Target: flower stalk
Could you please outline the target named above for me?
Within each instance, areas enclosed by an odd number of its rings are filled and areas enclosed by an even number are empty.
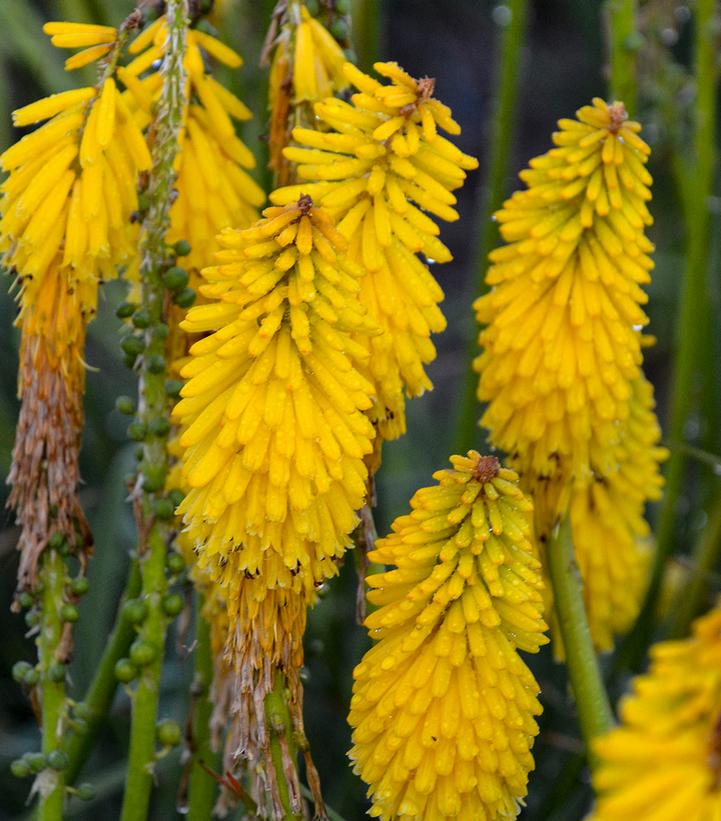
[[[588,748],[593,739],[609,730],[613,723],[613,716],[596,657],[583,599],[582,580],[574,555],[570,517],[565,517],[554,530],[547,546],[548,563],[553,593],[555,611],[566,655],[568,672],[576,702],[582,734]]]
[[[168,49],[162,70],[163,88],[153,124],[152,167],[147,191],[149,203],[141,234],[141,301],[150,319],[144,334],[145,348],[140,358],[138,421],[150,431],[155,421],[168,419],[169,399],[165,389],[166,361],[166,294],[161,275],[168,262],[167,236],[175,178],[174,166],[185,106],[186,73],[183,62],[188,24],[187,0],[169,0],[167,5]],[[128,771],[122,813],[122,821],[133,821],[147,817],[154,764],[161,667],[168,619],[162,608],[162,600],[168,588],[165,563],[171,532],[170,524],[153,513],[156,494],[163,491],[168,465],[167,440],[162,436],[148,436],[143,443],[143,454],[134,496],[134,504],[140,539],[141,592],[149,610],[137,637],[149,662],[142,669],[133,700]]]
[[[606,10],[608,26],[610,73],[610,90],[612,99],[623,101],[626,109],[632,117],[636,114],[637,102],[637,55],[639,34],[637,28],[637,0],[607,0]]]
[[[498,71],[498,91],[489,132],[488,163],[481,201],[481,227],[476,259],[481,291],[474,281],[474,297],[489,290],[485,280],[488,254],[498,239],[497,227],[491,216],[501,207],[506,194],[507,178],[513,141],[522,64],[522,52],[526,38],[527,0],[512,0],[506,6],[511,15],[502,28],[500,40],[500,59]],[[479,407],[476,395],[477,377],[470,364],[477,355],[477,325],[471,318],[467,335],[466,360],[470,365],[465,369],[456,432],[455,452],[464,452],[477,445]]]

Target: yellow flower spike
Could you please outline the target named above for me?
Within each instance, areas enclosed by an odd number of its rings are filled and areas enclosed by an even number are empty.
[[[457,220],[453,191],[462,185],[468,171],[478,164],[438,133],[438,128],[458,132],[447,108],[433,98],[434,82],[430,77],[415,81],[394,63],[376,63],[376,71],[392,81],[385,86],[346,62],[342,72],[358,90],[349,103],[330,97],[314,107],[322,130],[298,127],[292,132],[295,144],[284,151],[285,158],[297,164],[297,177],[308,182],[278,190],[272,196],[273,202],[288,203],[305,190],[335,216],[339,229],[350,241],[349,256],[368,270],[362,285],[361,300],[384,333],[369,341],[369,372],[379,398],[372,415],[384,439],[396,438],[405,431],[404,393],[413,398],[432,387],[423,367],[436,357],[430,334],[445,329],[445,320],[437,305],[444,295],[429,271],[425,261],[447,262],[452,256],[438,238],[439,230],[433,219]]]
[[[187,69],[189,73],[187,114],[177,161],[177,197],[171,210],[171,226],[167,241],[187,240],[191,248],[190,254],[180,260],[191,272],[191,285],[198,287],[197,272],[212,259],[218,248],[216,237],[224,228],[249,226],[257,217],[257,210],[265,200],[265,193],[246,171],[256,165],[253,155],[236,134],[233,120],[247,120],[251,114],[245,105],[206,72],[201,51],[231,68],[239,67],[243,60],[233,50],[211,35],[193,29],[188,32]],[[118,72],[118,76],[129,92],[135,109],[149,112],[161,89],[158,71],[140,79],[140,75],[164,57],[166,44],[164,16],[159,18],[137,36],[128,49],[136,57],[131,64]]]
[[[391,535],[378,541],[369,559],[395,567],[368,578],[370,601],[378,607],[365,621],[371,637],[378,642],[357,665],[349,718],[353,732],[350,756],[374,803],[369,814],[385,820],[514,818],[527,789],[528,774],[533,768],[531,749],[538,727],[533,717],[541,713],[536,682],[517,651],[535,652],[545,643],[540,565],[530,541],[532,504],[519,488],[517,474],[501,467],[497,459],[470,451],[466,457],[451,456],[452,469],[433,474],[439,484],[418,491],[411,501],[411,513],[394,521]]]
[[[182,428],[184,486],[190,489],[179,509],[197,549],[201,566],[207,566],[221,584],[231,584],[235,578],[258,576],[268,588],[308,589],[337,571],[333,560],[344,552],[364,500],[366,473],[363,458],[371,450],[374,431],[363,412],[371,405],[372,387],[356,368],[366,351],[350,335],[374,332],[357,299],[361,271],[341,255],[346,245],[325,214],[304,196],[295,205],[266,208],[263,219],[245,231],[225,231],[220,237],[219,265],[204,270],[201,292],[210,303],[192,308],[181,326],[187,333],[207,335],[194,344],[182,373],[187,381],[173,414]]]
[[[564,475],[587,481],[595,474],[607,475],[615,470],[613,454],[630,411],[631,383],[641,377],[641,329],[648,321],[641,307],[648,299],[641,286],[650,281],[652,247],[643,230],[653,222],[647,208],[651,178],[645,168],[649,150],[638,135],[640,124],[627,120],[621,102],[610,105],[599,99],[577,111],[578,120],[559,120],[560,131],[554,135],[555,148],[533,160],[521,176],[528,189],[516,192],[496,215],[506,245],[491,252],[487,281],[492,290],[475,303],[479,321],[487,326],[479,335],[483,352],[475,364],[480,374],[479,399],[489,403],[482,422],[491,432],[493,444],[510,454],[523,474],[553,475],[560,461]]]
[[[598,797],[592,821],[623,821],[635,817],[656,821],[684,818],[694,821],[715,821],[721,817],[721,794],[719,774],[721,699],[721,610],[718,606],[694,623],[692,636],[686,640],[661,642],[652,647],[649,672],[633,679],[632,692],[621,701],[620,726],[594,743],[599,765],[594,772],[594,784]]]

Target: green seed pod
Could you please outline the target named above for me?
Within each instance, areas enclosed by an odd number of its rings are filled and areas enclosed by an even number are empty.
[[[74,705],[73,712],[75,717],[80,720],[87,721],[92,718],[92,711],[90,707],[84,702],[78,702]]]
[[[84,783],[78,786],[76,794],[79,799],[85,801],[90,801],[95,797],[96,793],[95,787],[89,783]]]
[[[170,552],[166,558],[166,566],[172,575],[177,575],[182,573],[185,568],[185,561],[179,552]]]
[[[56,749],[47,754],[47,762],[49,767],[55,770],[60,771],[67,769],[70,762],[67,753],[60,749]]]
[[[177,489],[172,489],[169,494],[169,498],[172,502],[176,509],[182,502],[184,498],[184,494],[181,490]]]
[[[166,436],[170,432],[171,426],[169,421],[163,417],[156,417],[150,421],[148,428],[150,433],[155,436],[162,437]]]
[[[159,354],[152,354],[147,361],[147,367],[149,372],[155,374],[159,374],[164,372],[166,367],[166,362],[165,357]]]
[[[168,269],[162,276],[163,283],[170,291],[177,291],[186,287],[189,280],[188,272],[183,268],[175,266]]]
[[[155,501],[153,508],[157,518],[164,521],[170,521],[174,516],[175,507],[169,498],[160,498]]]
[[[127,301],[120,304],[116,310],[116,316],[119,318],[124,319],[129,317],[133,315],[138,306],[136,304],[129,301]]]
[[[74,605],[70,604],[65,604],[61,609],[61,617],[64,622],[74,623],[78,621],[80,617],[79,609]]]
[[[135,355],[131,355],[125,354],[123,360],[125,367],[132,370],[135,366],[137,358]]]
[[[152,330],[152,335],[154,339],[164,340],[167,339],[170,333],[170,329],[168,325],[164,323],[158,323]]]
[[[17,661],[12,668],[12,675],[14,680],[19,683],[24,683],[27,673],[33,669],[32,665],[26,661]]]
[[[83,596],[89,591],[89,580],[84,576],[79,576],[71,580],[70,587],[72,593],[77,596]]]
[[[146,601],[139,599],[130,599],[123,605],[123,616],[132,624],[139,624],[143,622],[147,616],[148,612],[148,607]]]
[[[132,322],[135,327],[139,329],[144,329],[150,326],[152,319],[149,311],[145,308],[140,308],[132,315]]]
[[[145,492],[152,493],[162,490],[165,484],[166,476],[166,471],[163,467],[155,465],[146,465],[141,467],[143,474],[143,489]]]
[[[32,687],[38,684],[40,679],[40,670],[36,667],[32,667],[25,675],[23,683],[28,687]]]
[[[187,240],[183,240],[176,241],[173,247],[175,255],[179,257],[185,256],[189,255],[192,249],[190,244]]]
[[[114,668],[115,678],[122,683],[128,683],[134,680],[138,674],[138,669],[129,659],[124,658],[117,661]]]
[[[28,753],[23,758],[28,764],[32,773],[38,773],[45,769],[47,765],[46,756],[39,752],[34,753]]]
[[[69,727],[78,735],[85,735],[88,731],[89,727],[88,722],[83,719],[77,718],[73,718],[69,720]]]
[[[181,380],[171,379],[173,380],[167,380],[165,384],[165,391],[167,395],[173,398],[179,397],[182,388],[184,384]]]
[[[163,747],[173,747],[179,745],[182,739],[182,735],[180,727],[175,721],[169,719],[165,719],[157,723],[156,730],[157,740]]]
[[[175,294],[174,299],[175,304],[183,308],[188,308],[192,306],[196,298],[196,293],[194,289],[186,287]]]
[[[29,764],[24,758],[18,759],[11,762],[10,769],[12,775],[17,778],[24,778],[28,777],[33,773]]]
[[[127,434],[128,438],[134,441],[141,441],[145,439],[147,432],[145,424],[139,421],[134,421],[127,427]]]
[[[158,653],[157,649],[152,643],[142,639],[136,639],[136,641],[131,645],[129,655],[132,662],[139,667],[143,667],[152,663],[157,657]]]
[[[162,607],[167,616],[173,617],[177,616],[182,611],[184,604],[184,598],[182,594],[178,593],[173,593],[165,596],[162,600]]]
[[[127,335],[121,341],[120,346],[124,353],[130,356],[139,356],[145,349],[145,343],[142,337],[138,335]]]
[[[64,682],[67,674],[67,665],[58,662],[54,662],[49,665],[47,673],[48,678],[51,682],[58,683]]]
[[[33,606],[34,598],[28,591],[24,591],[18,595],[18,602],[22,608],[27,609]]]
[[[136,409],[136,401],[130,396],[123,395],[118,397],[117,398],[115,404],[116,409],[122,414],[131,415],[135,413]]]

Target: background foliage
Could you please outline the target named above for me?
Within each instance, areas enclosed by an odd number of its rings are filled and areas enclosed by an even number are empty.
[[[402,440],[386,445],[378,486],[377,526],[383,534],[417,487],[429,483],[431,471],[443,466],[456,441],[454,428],[467,365],[467,337],[475,333],[470,306],[483,274],[478,256],[490,117],[495,92],[499,34],[508,17],[506,6],[483,0],[356,0],[357,48],[361,66],[373,55],[397,61],[415,76],[434,75],[440,93],[462,126],[461,149],[480,158],[481,167],[460,195],[461,221],[442,229],[456,260],[436,272],[446,294],[447,331],[437,339],[438,358],[429,368],[435,391],[409,404],[409,431]],[[84,691],[111,627],[135,537],[130,512],[124,501],[124,477],[133,464],[132,445],[125,440],[126,422],[114,408],[115,395],[134,392],[132,375],[123,367],[118,345],[120,322],[113,313],[124,287],[117,283],[105,288],[99,315],[89,330],[85,438],[82,456],[82,498],[96,537],[96,554],[90,569],[91,590],[82,603],[72,680],[77,693]],[[642,6],[648,38],[641,62],[644,134],[654,150],[650,167],[655,179],[651,238],[658,246],[648,314],[659,344],[647,354],[646,371],[656,387],[661,419],[665,422],[674,325],[684,265],[684,226],[673,168],[684,145],[684,112],[691,95],[684,67],[689,61],[690,13],[685,4],[656,0]],[[515,174],[533,156],[546,150],[556,121],[606,90],[603,7],[587,0],[539,0],[530,4],[529,29],[521,65],[521,88],[506,193],[516,187]],[[306,638],[306,725],[328,804],[350,821],[364,816],[363,786],[347,766],[349,731],[345,722],[353,668],[366,645],[365,632],[354,621],[356,575],[350,558],[312,615]],[[62,19],[115,24],[132,8],[127,0],[1,0],[0,15],[0,149],[13,140],[10,110],[76,82],[62,71],[62,57],[40,32],[44,19]],[[575,722],[569,714],[565,675],[547,650],[529,662],[541,685],[545,709],[525,818],[544,821],[580,819],[589,798]],[[36,744],[37,730],[31,707],[9,674],[14,661],[34,655],[22,618],[0,607],[0,818],[24,818],[27,783],[11,778],[6,764]],[[272,1],[226,0],[217,19],[222,36],[243,54],[247,64],[227,81],[257,114],[243,134],[248,144],[263,152],[266,73],[256,65]],[[129,702],[120,690],[109,723],[81,779],[95,783],[98,795],[90,805],[71,801],[68,818],[117,817],[125,767]],[[688,420],[684,439],[710,453],[720,453],[721,335],[711,333],[719,324],[718,276],[714,277],[699,322],[704,340],[698,362],[707,379],[699,412]],[[708,519],[705,511],[718,491],[719,464],[693,463],[678,504],[673,580],[684,578],[686,554]],[[7,475],[17,410],[15,394],[18,336],[12,328],[15,307],[4,276],[0,298],[0,472]],[[181,617],[165,664],[161,716],[184,720],[192,671],[187,658],[193,635]],[[0,601],[10,603],[15,581],[17,532],[5,513],[0,532]],[[178,788],[177,751],[159,769],[160,786],[153,798],[152,818],[173,818]],[[713,218],[708,269],[717,271],[721,200],[714,196],[707,204]],[[485,449],[481,430],[475,446]],[[710,593],[721,587],[714,576]]]

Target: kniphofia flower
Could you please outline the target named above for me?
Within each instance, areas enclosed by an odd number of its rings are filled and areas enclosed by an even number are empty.
[[[517,651],[535,652],[545,643],[540,565],[531,543],[530,501],[519,488],[515,472],[500,467],[498,459],[470,451],[467,457],[452,456],[453,469],[436,472],[437,485],[419,490],[411,501],[411,513],[394,521],[391,535],[378,541],[369,559],[396,567],[368,578],[370,602],[379,607],[365,620],[371,637],[378,642],[357,665],[349,721],[353,729],[351,756],[373,802],[370,815],[384,819],[490,819],[515,817],[533,765],[531,748],[538,729],[534,716],[541,712],[537,684]]]
[[[137,230],[130,217],[137,209],[136,183],[139,172],[150,168],[150,155],[142,134],[114,80],[110,62],[97,86],[66,91],[28,105],[13,113],[14,124],[21,126],[45,123],[1,154],[0,163],[9,176],[2,185],[0,240],[5,266],[15,274],[19,287],[21,342],[19,391],[22,402],[9,481],[13,487],[10,499],[21,525],[19,582],[22,587],[33,583],[38,555],[54,532],[65,534],[74,545],[76,525],[87,540],[87,530],[76,496],[84,378],[82,359],[86,324],[95,313],[99,280],[115,275],[119,266],[134,267]],[[73,69],[120,47],[119,33],[111,27],[55,22],[44,26],[56,46],[86,49],[66,62],[66,68]]]
[[[429,270],[427,261],[446,262],[452,258],[449,249],[438,239],[439,229],[434,219],[457,220],[453,191],[462,185],[468,171],[478,164],[437,132],[440,128],[455,136],[461,131],[447,107],[434,97],[434,82],[431,78],[414,79],[394,63],[375,63],[376,72],[391,81],[384,85],[347,63],[343,70],[349,82],[358,90],[348,102],[330,97],[314,106],[321,129],[295,128],[292,136],[297,145],[285,149],[285,157],[297,164],[297,176],[306,182],[274,192],[273,202],[286,203],[306,191],[338,221],[338,230],[350,241],[349,256],[366,270],[360,298],[383,333],[367,341],[370,353],[369,372],[378,396],[373,415],[383,438],[395,438],[405,431],[404,394],[416,396],[433,387],[423,367],[436,357],[430,334],[445,329],[445,320],[437,305],[444,295]]]
[[[201,292],[211,303],[193,308],[181,326],[189,333],[208,334],[191,348],[192,359],[181,372],[187,381],[173,415],[181,425],[185,484],[190,490],[179,509],[199,553],[199,562],[214,569],[217,578],[225,583],[241,575],[261,577],[266,587],[306,588],[336,573],[334,560],[344,551],[364,500],[366,473],[363,458],[372,448],[373,429],[364,412],[371,404],[372,386],[360,375],[356,364],[367,352],[351,335],[374,331],[357,299],[361,270],[341,256],[346,244],[323,211],[314,207],[306,196],[293,205],[266,209],[263,219],[250,229],[221,233],[218,265],[204,270]]]
[[[650,150],[638,135],[640,124],[627,120],[623,105],[597,99],[577,112],[578,120],[560,119],[552,151],[531,161],[530,168],[520,174],[527,187],[507,200],[496,216],[505,245],[491,252],[487,281],[492,290],[476,302],[479,322],[488,326],[479,335],[483,352],[475,364],[480,373],[479,400],[489,403],[481,423],[490,430],[493,444],[505,451],[524,474],[553,475],[558,471],[585,480],[595,474],[607,475],[615,471],[614,450],[630,412],[631,384],[641,376],[641,328],[648,320],[641,306],[648,300],[641,286],[649,282],[653,247],[643,231],[652,221],[647,206],[651,178],[645,166]]]
[[[594,785],[599,797],[592,818],[596,821],[624,821],[636,817],[649,821],[719,821],[721,816],[721,637],[721,609],[717,607],[694,623],[692,637],[685,640],[661,642],[652,648],[649,672],[634,679],[631,693],[620,704],[621,725],[594,743],[598,766],[594,773]]]

